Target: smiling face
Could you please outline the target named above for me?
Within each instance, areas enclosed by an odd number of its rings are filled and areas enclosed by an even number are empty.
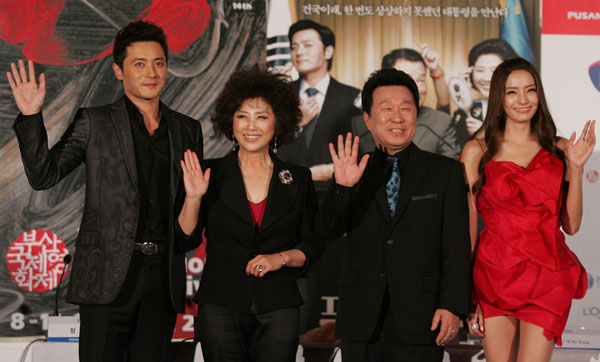
[[[275,116],[271,106],[261,98],[253,98],[251,99],[246,99],[239,108],[233,115],[233,133],[240,146],[240,150],[253,153],[268,152],[270,142],[273,138],[275,131]]]
[[[158,42],[149,41],[147,42],[135,42],[130,44],[126,49],[126,56],[124,60],[122,69],[115,63],[112,64],[116,78],[122,81],[125,93],[131,101],[142,100],[157,100],[165,84],[167,76],[167,67],[166,58],[163,50]]]
[[[313,29],[307,29],[296,32],[293,36],[291,44],[291,55],[294,66],[300,73],[306,75],[314,73],[320,73],[327,74],[327,69],[328,61],[333,55],[334,49],[332,45],[325,47],[318,32]]]
[[[422,62],[418,61],[412,61],[405,59],[397,59],[393,67],[398,70],[404,71],[406,73],[414,80],[417,85],[419,94],[419,106],[422,106],[425,100],[427,94],[426,71],[426,67]]]
[[[489,97],[490,86],[493,73],[496,68],[503,60],[499,55],[492,53],[483,54],[477,58],[473,66],[472,75],[472,80],[474,88],[480,92],[485,98]]]
[[[373,94],[373,100],[370,117],[366,112],[364,114],[365,122],[379,148],[383,146],[388,154],[392,155],[406,148],[411,143],[416,131],[417,117],[417,107],[411,92],[406,86],[381,86],[376,88]]]
[[[527,70],[514,70],[508,77],[506,83],[504,97],[503,108],[506,115],[506,122],[530,122],[538,108],[539,99],[536,84],[532,75]]]

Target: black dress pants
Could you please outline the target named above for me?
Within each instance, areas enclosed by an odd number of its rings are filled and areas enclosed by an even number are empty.
[[[204,302],[199,306],[198,315],[195,320],[195,336],[197,341],[201,342],[202,351],[205,362],[295,362],[299,339],[298,329],[299,321],[299,307],[285,308],[261,314],[257,314],[252,311],[246,313],[237,311],[225,306]]]
[[[106,305],[96,305],[84,304],[80,305],[80,332],[79,355],[80,362],[122,362],[126,361],[137,362],[166,362],[176,318],[176,313],[172,305],[169,287],[169,268],[167,256],[147,256],[138,252],[134,252],[123,287],[115,301]]]
[[[399,342],[397,328],[392,311],[389,305],[389,293],[386,291],[378,323],[373,335],[368,341],[354,341],[342,340],[341,344],[342,356],[343,362],[441,362],[443,359],[444,348],[434,345],[404,345]]]

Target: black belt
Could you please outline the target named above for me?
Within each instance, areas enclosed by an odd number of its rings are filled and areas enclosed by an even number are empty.
[[[166,255],[167,251],[166,242],[153,242],[146,241],[142,242],[134,242],[134,250],[142,253],[142,254],[151,256],[158,255]]]

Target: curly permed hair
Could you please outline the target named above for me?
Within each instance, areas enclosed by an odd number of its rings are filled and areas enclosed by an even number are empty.
[[[278,145],[283,145],[292,142],[299,129],[299,124],[302,114],[299,108],[300,103],[297,90],[287,75],[271,72],[264,66],[257,64],[253,66],[239,69],[230,76],[216,102],[215,110],[210,119],[213,125],[215,136],[224,136],[231,139],[233,132],[233,115],[247,99],[261,98],[272,107],[275,117],[275,133]]]

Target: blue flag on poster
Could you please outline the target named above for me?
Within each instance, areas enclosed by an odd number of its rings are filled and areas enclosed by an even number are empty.
[[[535,64],[537,63],[536,58],[531,48],[527,25],[523,12],[520,0],[506,0],[507,15],[504,20],[501,34],[501,38],[509,43],[519,56]]]

